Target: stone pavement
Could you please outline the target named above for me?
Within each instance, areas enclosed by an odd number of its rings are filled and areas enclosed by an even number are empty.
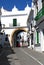
[[[13,49],[9,48],[5,48],[4,47],[3,52],[0,56],[0,65],[20,65],[19,60],[17,58],[16,54]]]
[[[9,48],[3,48],[3,53],[4,54],[0,55],[0,65],[21,65],[20,62],[20,61],[16,54],[15,48],[12,48],[12,49],[8,47]],[[33,56],[35,56],[35,58],[36,58],[41,61],[42,61],[43,64],[44,62],[44,54],[42,54],[33,50],[23,47],[24,50]],[[18,47],[17,50],[18,51]],[[29,51],[30,51],[30,52],[29,53]],[[17,52],[17,53],[18,53],[19,52]],[[39,57],[38,58],[38,56],[39,56]]]

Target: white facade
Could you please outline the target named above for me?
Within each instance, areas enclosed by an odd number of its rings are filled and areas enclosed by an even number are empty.
[[[34,10],[34,13],[33,14],[35,15],[33,16],[33,20],[31,20],[31,17],[33,15],[29,14],[28,21],[27,23],[28,23],[28,26],[30,30],[29,33],[30,33],[30,49],[33,46],[31,44],[32,42],[31,41],[32,39],[31,39],[31,34],[33,34],[33,45],[35,46],[33,47],[36,50],[41,52],[44,51],[44,13],[42,13],[42,11],[44,12],[44,7],[43,10],[42,10],[42,7],[44,6],[44,4],[42,3],[42,0],[33,0],[33,2],[32,2],[32,10]],[[34,30],[33,30],[33,27],[34,27]],[[35,17],[37,18],[35,19]],[[40,17],[38,18],[38,17]],[[36,16],[37,16],[37,17]],[[29,18],[30,18],[30,19]],[[32,32],[33,31],[33,32]]]
[[[25,9],[26,10],[20,11],[14,6],[15,7],[11,10],[13,11],[7,11],[3,9],[3,6],[1,9],[2,14],[1,15],[1,21],[2,27],[8,28],[6,27],[10,28],[8,27],[12,28],[12,29],[2,29],[2,32],[4,30],[5,34],[8,34],[9,40],[9,41],[12,47],[11,36],[13,33],[15,29],[13,29],[12,26],[13,28],[13,19],[17,19],[17,26],[22,27],[20,26],[24,27],[22,26],[27,26],[27,19],[30,11],[30,7],[27,5]]]
[[[3,21],[4,21],[5,26],[7,26],[8,28],[9,24],[11,24],[12,25],[12,19],[16,18],[17,19],[17,25],[20,24],[20,26],[26,26],[28,24],[26,23],[27,21],[26,21],[30,10],[30,8],[28,7],[28,4],[27,7],[25,8],[25,10],[22,11],[18,11],[17,8],[14,7],[14,8],[12,9],[12,11],[7,11],[3,9],[3,6],[1,10],[2,11],[2,17],[1,17],[1,20],[3,25]],[[11,21],[10,23],[9,21]],[[5,22],[6,19],[6,22]],[[4,18],[6,18],[4,19]],[[21,22],[23,22],[21,23]],[[7,15],[8,15],[8,16]],[[7,17],[6,17],[7,16]],[[7,23],[8,22],[8,23]],[[8,25],[7,24],[8,24]],[[25,25],[24,25],[25,24]]]
[[[40,46],[34,48],[36,48],[36,50],[39,50],[41,52],[44,51],[44,21],[43,20],[44,19],[44,15],[42,14],[42,7],[43,5],[42,5],[42,0],[39,0],[37,1],[38,11],[36,11],[37,10],[36,5],[34,5],[36,9],[33,11],[36,12],[37,14],[36,13],[34,17],[36,17],[36,16],[38,17],[38,20],[35,20],[36,21],[36,28],[35,29],[36,29],[36,34],[38,32],[38,39],[39,41],[38,41],[38,44],[40,43]],[[39,15],[37,16],[37,14]],[[40,17],[40,16],[42,16]],[[38,48],[39,47],[39,49]],[[41,22],[41,23],[40,23]],[[36,37],[37,38],[37,37]]]

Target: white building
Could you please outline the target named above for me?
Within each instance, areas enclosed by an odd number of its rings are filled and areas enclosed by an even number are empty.
[[[38,39],[38,43],[40,43],[40,47],[41,51],[44,51],[44,0],[38,0],[37,2],[37,6],[39,7],[35,8],[38,10],[36,11],[37,13],[35,17],[36,22],[36,26],[37,30],[36,29],[37,33],[38,38],[37,36]]]
[[[13,11],[8,11],[4,9],[3,8],[2,6],[1,10],[2,14],[1,15],[1,20],[2,28],[2,32],[3,30],[7,38],[8,37],[9,38],[9,42],[11,46],[13,46],[15,42],[14,40],[17,40],[13,37],[15,36],[15,38],[17,34],[22,31],[24,31],[28,29],[24,27],[28,26],[27,25],[27,19],[30,11],[30,7],[27,5],[25,9],[26,10],[20,11],[14,6],[15,7],[11,10]],[[16,35],[15,34],[16,32]],[[6,40],[6,42],[7,42],[7,41]]]
[[[40,52],[44,51],[44,0],[33,0],[32,4],[33,4],[32,9],[31,11],[34,10],[34,13],[33,14],[35,15],[33,16],[33,20],[29,19],[30,17],[28,17],[28,23],[29,23],[29,25],[31,26],[31,23],[32,23],[32,26],[30,31],[31,31],[31,33],[33,33],[33,44],[34,44],[34,49],[36,49],[37,51],[40,51]],[[34,23],[34,26],[33,23]],[[30,14],[29,15],[30,16]],[[32,39],[30,38],[32,40]],[[30,27],[29,27],[30,28]],[[32,31],[33,31],[33,32]]]

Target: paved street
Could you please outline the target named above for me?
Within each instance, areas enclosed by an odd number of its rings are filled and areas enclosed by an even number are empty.
[[[4,52],[0,57],[0,65],[44,65],[44,52],[43,54],[38,52],[35,52],[35,51],[25,47],[21,48],[23,47],[19,48],[20,47],[16,48],[12,48],[14,49],[9,48],[5,48],[4,51]]]

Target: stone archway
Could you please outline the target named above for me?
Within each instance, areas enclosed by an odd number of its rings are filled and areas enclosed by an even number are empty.
[[[11,35],[11,45],[14,46],[14,34],[17,34],[23,31],[26,32],[27,32],[27,29],[25,28],[18,28],[14,30],[13,31]]]

